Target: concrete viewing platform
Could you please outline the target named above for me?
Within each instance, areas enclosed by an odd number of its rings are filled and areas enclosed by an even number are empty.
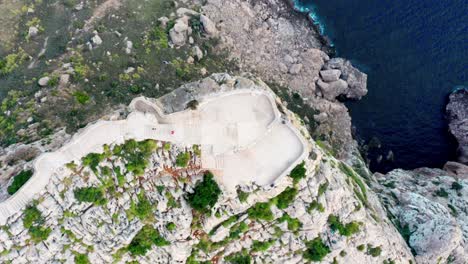
[[[211,170],[218,180],[227,190],[234,191],[237,185],[254,182],[262,186],[270,185],[288,173],[307,156],[307,143],[298,130],[282,117],[277,107],[274,97],[269,91],[245,89],[238,89],[206,96],[200,100],[195,110],[189,109],[166,114],[156,101],[141,97],[134,99],[130,105],[131,113],[125,120],[111,121],[99,121],[81,130],[66,144],[56,151],[39,156],[34,162],[34,173],[30,180],[16,193],[8,199],[0,203],[0,225],[4,225],[8,218],[21,210],[39,193],[45,188],[53,174],[64,169],[64,165],[72,161],[78,161],[90,152],[102,152],[104,144],[120,144],[129,139],[141,140],[150,139],[170,142],[184,146],[201,145],[201,168]]]

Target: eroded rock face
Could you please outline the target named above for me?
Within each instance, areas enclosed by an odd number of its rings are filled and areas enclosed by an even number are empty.
[[[341,74],[341,79],[345,81],[348,85],[348,89],[343,92],[346,97],[350,99],[360,99],[367,94],[367,74],[363,73],[354,67],[351,62],[342,58],[333,58],[324,65],[324,69],[329,70],[339,70]],[[324,77],[322,74],[322,78],[326,81]]]
[[[450,260],[454,263],[466,263],[468,248],[467,242],[468,232],[468,184],[467,175],[458,175],[450,171],[435,169],[424,168],[411,171],[395,170],[385,175],[375,174],[381,187],[377,187],[377,192],[390,214],[394,217],[393,222],[400,228],[401,234],[405,236],[410,247],[414,250],[417,263],[435,263],[435,259],[443,263]],[[459,168],[464,165],[457,166],[450,164],[450,168]]]
[[[465,87],[457,90],[452,93],[449,97],[449,102],[446,108],[449,127],[450,132],[454,135],[457,140],[459,145],[458,150],[458,159],[460,162],[468,165],[468,88]]]

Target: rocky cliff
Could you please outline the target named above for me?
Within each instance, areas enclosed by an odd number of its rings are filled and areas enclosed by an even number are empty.
[[[216,197],[210,208],[202,210],[195,205],[191,197],[200,191],[200,185],[207,180],[207,172],[200,169],[200,155],[195,148],[184,148],[176,144],[168,145],[164,142],[128,141],[123,144],[104,147],[104,153],[92,153],[83,158],[81,162],[67,164],[54,175],[46,190],[36,196],[34,201],[23,211],[10,218],[0,233],[1,261],[19,263],[49,263],[59,261],[70,263],[88,258],[93,263],[124,263],[130,261],[141,263],[196,263],[200,261],[229,262],[244,261],[260,263],[303,263],[309,261],[319,261],[339,263],[406,263],[414,260],[410,250],[394,226],[388,219],[377,197],[353,168],[332,156],[330,151],[317,145],[311,138],[301,120],[277,99],[278,107],[282,109],[282,118],[297,127],[308,141],[310,152],[307,158],[286,177],[277,180],[273,185],[263,187],[253,184],[241,186],[234,192],[227,191],[220,182],[218,187],[211,187],[210,195]],[[233,89],[270,89],[260,79],[230,76],[223,74],[185,85],[174,92],[178,98],[199,98],[198,94],[212,90],[217,91]],[[186,165],[178,161],[180,153],[192,153]],[[136,169],[137,164],[144,164],[143,171]]]

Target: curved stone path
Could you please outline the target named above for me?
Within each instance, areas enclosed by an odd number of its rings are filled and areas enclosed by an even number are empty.
[[[120,144],[129,139],[141,140],[152,139],[171,142],[185,146],[201,145],[203,168],[212,170],[222,184],[229,190],[233,191],[238,184],[246,184],[253,181],[261,185],[271,184],[279,177],[286,175],[289,171],[306,157],[307,153],[305,140],[297,130],[287,122],[283,122],[272,95],[265,91],[241,89],[214,95],[204,98],[196,110],[187,110],[166,115],[162,111],[156,104],[142,97],[134,99],[130,105],[132,112],[125,120],[113,121],[99,121],[82,129],[66,144],[55,152],[42,154],[34,162],[34,173],[30,180],[16,193],[0,204],[0,225],[6,224],[8,218],[21,210],[39,193],[45,188],[53,174],[64,169],[64,165],[72,161],[78,161],[90,152],[102,152],[105,144]]]

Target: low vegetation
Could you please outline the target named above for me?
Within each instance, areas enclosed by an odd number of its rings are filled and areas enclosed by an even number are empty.
[[[28,180],[32,177],[33,173],[31,170],[25,170],[27,171],[22,171],[15,176],[14,175],[13,181],[7,189],[8,194],[12,195],[18,191]]]
[[[303,162],[299,164],[290,172],[289,176],[293,179],[293,182],[296,183],[300,181],[301,179],[305,178],[306,174],[305,162]]]
[[[267,202],[262,202],[264,203],[259,202],[261,203],[257,203],[248,209],[247,211],[249,218],[253,219],[254,220],[259,220],[272,221],[274,218],[273,214],[270,208],[271,207],[271,203]]]
[[[23,220],[23,227],[27,228],[32,241],[35,243],[38,243],[42,241],[47,239],[52,230],[48,227],[43,227],[44,219],[41,213],[37,208],[34,201],[33,205],[29,205],[24,211]]]
[[[359,232],[360,228],[360,223],[355,221],[349,222],[351,223],[344,224],[340,221],[339,217],[334,215],[330,215],[328,218],[328,222],[330,229],[334,231],[338,231],[341,235],[348,237]]]
[[[153,245],[160,247],[164,246],[169,245],[169,242],[164,239],[155,228],[149,225],[145,225],[135,236],[132,240],[130,244],[128,245],[127,250],[133,255],[139,255],[143,256],[150,250]]]
[[[324,243],[320,237],[316,237],[316,238],[310,241],[306,242],[307,249],[304,251],[303,255],[305,259],[316,262],[320,261],[327,255],[331,252],[330,248]]]
[[[106,199],[105,199],[103,190],[101,188],[97,187],[82,187],[84,188],[79,188],[74,190],[74,195],[77,200],[81,202],[88,202],[92,203],[96,205],[102,205],[106,203]]]
[[[185,152],[178,154],[178,156],[176,158],[176,165],[180,167],[186,167],[188,164],[190,160],[191,156],[189,152]]]
[[[221,190],[218,185],[214,179],[212,172],[207,171],[204,176],[202,181],[197,183],[194,188],[194,192],[189,194],[188,195],[187,199],[190,205],[196,210],[202,212],[209,212],[211,208],[215,205],[221,192]]]
[[[287,187],[286,189],[275,198],[276,204],[279,209],[286,209],[289,205],[289,204],[293,202],[298,192],[298,191],[296,188],[292,187]]]

